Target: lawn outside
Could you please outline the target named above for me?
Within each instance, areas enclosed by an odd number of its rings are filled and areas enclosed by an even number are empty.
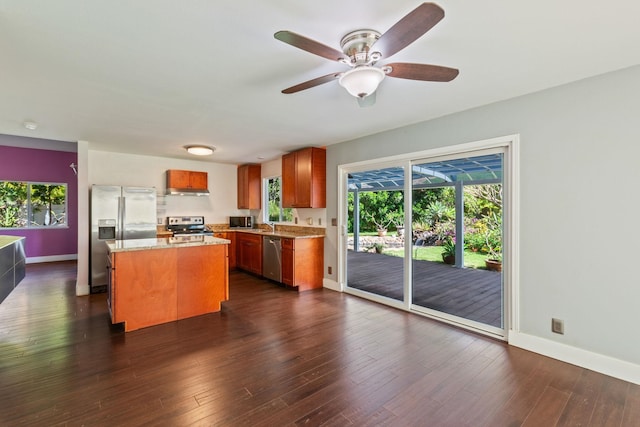
[[[372,249],[375,243],[380,243],[384,244],[383,254],[391,256],[404,257],[404,239],[400,237],[395,236],[395,233],[386,236],[380,237],[375,233],[360,233],[359,246],[359,251],[364,252]],[[412,248],[412,255],[413,259],[430,261],[443,263],[442,254],[443,248],[440,246],[417,246]],[[466,268],[486,269],[485,261],[488,257],[487,254],[465,250],[464,257],[464,264]],[[353,250],[353,235],[349,233],[348,240],[348,249]]]

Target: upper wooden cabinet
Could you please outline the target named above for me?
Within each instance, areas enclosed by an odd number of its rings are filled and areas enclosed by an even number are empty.
[[[208,176],[207,172],[201,172],[182,170],[166,170],[166,187],[173,189],[207,190],[208,186]]]
[[[320,148],[310,147],[290,153],[282,156],[282,199],[283,207],[290,208],[326,208],[326,150]]]
[[[245,165],[239,165],[237,171],[237,209],[261,209],[261,165],[257,164],[247,164]]]

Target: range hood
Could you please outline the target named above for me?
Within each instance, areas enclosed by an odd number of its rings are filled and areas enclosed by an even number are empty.
[[[191,196],[208,196],[210,193],[208,189],[208,176],[207,172],[202,172],[183,170],[166,170],[166,189],[165,194],[168,195]]]
[[[206,189],[184,188],[167,188],[165,194],[167,195],[190,196],[207,196],[211,193]]]

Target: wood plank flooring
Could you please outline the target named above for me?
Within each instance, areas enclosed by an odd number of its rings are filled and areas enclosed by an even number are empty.
[[[443,263],[419,260],[413,260],[412,267],[413,287],[412,302],[417,305],[496,327],[502,328],[502,280],[499,272],[468,268],[457,268]],[[353,288],[403,301],[403,258],[381,254],[373,253],[348,251],[348,285]]]
[[[74,297],[75,266],[74,262],[27,265],[27,277],[0,306],[0,426],[42,426],[374,426],[640,426],[640,386],[547,358],[419,316],[325,289],[299,293],[237,271],[231,274],[230,299],[220,312],[126,333],[109,323],[104,294]]]

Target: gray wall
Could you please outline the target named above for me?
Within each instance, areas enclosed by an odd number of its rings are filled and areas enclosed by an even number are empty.
[[[640,232],[638,224],[636,190],[640,176],[640,127],[637,123],[640,110],[640,65],[631,68],[387,132],[327,147],[328,189],[327,218],[337,218],[337,165],[520,133],[520,332],[640,365],[640,341],[638,337],[640,290],[638,275]],[[325,277],[337,282],[337,227],[327,227],[325,266],[334,266],[334,274]],[[562,318],[565,323],[565,336],[550,333],[550,317]]]

